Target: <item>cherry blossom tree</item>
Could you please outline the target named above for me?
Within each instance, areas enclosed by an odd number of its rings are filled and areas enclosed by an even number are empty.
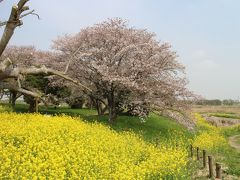
[[[93,90],[89,95],[99,102],[106,102],[109,113],[109,122],[115,122],[117,114],[131,105],[131,111],[143,117],[146,115],[146,109],[142,105],[151,109],[156,109],[160,110],[167,109],[178,111],[184,107],[184,100],[192,95],[186,88],[187,81],[184,75],[184,66],[177,61],[177,56],[175,52],[171,50],[171,46],[167,43],[163,43],[156,40],[155,34],[143,29],[138,29],[128,26],[124,20],[118,18],[116,19],[111,19],[102,23],[83,29],[78,33],[74,35],[68,35],[58,38],[54,43],[53,48],[60,54],[59,57],[58,69],[65,70],[70,76],[87,83],[89,87]]]

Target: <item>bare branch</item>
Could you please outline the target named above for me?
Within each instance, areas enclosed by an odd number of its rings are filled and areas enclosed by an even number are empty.
[[[76,58],[76,55],[79,51],[81,47],[78,47],[76,51],[71,55],[71,58],[69,58],[67,65],[65,69],[64,73],[67,73],[68,70],[71,62],[75,59],[73,58]]]
[[[31,11],[26,13],[20,16],[20,18],[22,18],[29,15],[33,15],[37,16],[37,17],[40,21],[40,17],[37,13],[33,13],[36,11],[34,10]]]
[[[21,67],[19,73],[23,75],[35,75],[40,74],[51,75],[55,75],[60,77],[71,82],[88,90],[91,91],[91,89],[90,89],[79,82],[71,78],[59,71],[54,70],[49,68],[47,68],[44,66],[43,66],[39,68],[38,67],[22,68]]]
[[[29,0],[20,0],[17,5],[18,7],[18,9],[22,9],[24,6]]]
[[[22,88],[20,88],[13,83],[3,82],[1,82],[0,85],[0,89],[7,89],[19,92],[33,97],[43,99],[41,98],[42,96],[42,95],[35,92],[30,91]]]
[[[17,78],[18,86],[20,89],[21,87],[20,77]]]
[[[19,0],[18,4],[13,6],[12,9],[11,13],[9,17],[8,21],[0,23],[0,26],[5,26],[5,28],[2,36],[0,42],[0,56],[1,56],[6,47],[14,32],[15,28],[22,25],[23,24],[21,20],[21,18],[22,18],[30,14],[35,15],[39,18],[39,16],[33,11],[31,11],[25,14],[21,15],[22,13],[23,12],[29,10],[29,7],[24,5],[29,1],[27,0]]]
[[[29,10],[29,7],[28,6],[24,6],[21,11],[22,12]]]
[[[39,99],[43,100],[41,94],[39,94],[35,92],[30,91],[22,88],[15,88],[16,91],[24,94],[27,95],[37,98],[41,98]]]
[[[19,17],[19,20],[24,17],[30,15],[32,15],[37,16],[37,17],[40,21],[40,17],[37,13],[33,13],[35,12],[35,10],[31,10],[31,11],[24,14]],[[3,26],[7,25],[7,23],[14,23],[17,21],[3,21],[5,22],[0,22],[0,27]],[[29,7],[25,7],[27,8]],[[25,9],[27,10],[29,9]]]
[[[46,75],[55,75],[60,77],[73,83],[78,86],[80,86],[89,91],[91,91],[91,89],[90,89],[79,82],[78,81],[71,78],[59,71],[54,70],[46,67],[47,66],[37,67],[32,67],[24,68],[18,67],[12,68],[12,69],[7,71],[7,69],[11,64],[11,60],[8,58],[1,63],[0,64],[0,80],[6,79],[9,78],[15,78],[17,79],[22,76],[31,75],[43,74]]]
[[[1,22],[0,20],[0,27],[3,26],[5,26],[7,23],[7,21]]]

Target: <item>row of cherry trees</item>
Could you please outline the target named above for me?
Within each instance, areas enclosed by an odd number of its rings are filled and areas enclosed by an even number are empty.
[[[37,78],[44,78],[46,74],[48,77],[48,87],[57,88],[68,88],[73,99],[77,97],[84,98],[92,101],[99,114],[103,114],[108,110],[109,118],[109,122],[114,122],[118,114],[126,110],[133,115],[137,115],[142,118],[146,117],[151,110],[169,110],[179,112],[185,108],[185,100],[193,95],[186,88],[186,79],[184,75],[184,66],[177,61],[177,56],[169,44],[160,42],[156,38],[155,34],[149,32],[143,29],[137,29],[129,26],[124,20],[118,18],[116,19],[110,19],[99,24],[83,29],[78,34],[63,36],[54,41],[52,51],[46,52],[37,50],[33,47],[21,47],[11,46],[7,48],[1,56],[0,65],[0,89],[8,89],[12,92],[22,93],[29,96],[46,100],[45,95],[47,91],[30,83],[29,76],[44,75]],[[9,20],[6,27],[13,22]],[[20,14],[17,18],[21,18]]]

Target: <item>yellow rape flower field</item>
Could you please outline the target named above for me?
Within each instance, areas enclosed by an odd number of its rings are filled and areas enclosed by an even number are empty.
[[[196,121],[197,119],[197,126],[200,130],[193,142],[193,146],[195,147],[199,147],[200,149],[215,150],[223,147],[227,145],[227,141],[223,135],[222,134],[221,129],[209,124],[200,114],[196,113],[195,116]]]
[[[156,147],[152,144],[148,143],[133,133],[129,132],[118,133],[99,123],[88,123],[73,117],[63,115],[61,116],[52,116],[36,114],[21,114],[2,112],[0,115],[0,177],[3,179],[78,179],[82,177],[86,179],[159,179],[163,178],[172,179],[187,179],[188,163],[188,154],[186,148],[182,147],[174,148],[163,144],[159,147]]]

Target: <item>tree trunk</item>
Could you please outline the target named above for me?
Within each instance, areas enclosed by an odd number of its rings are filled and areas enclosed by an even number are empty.
[[[14,109],[16,103],[17,97],[17,92],[13,91],[10,92],[10,98],[11,96],[10,101],[11,105]]]
[[[12,100],[12,93],[10,91],[9,98],[9,104],[11,104]]]
[[[28,111],[32,113],[34,112],[38,112],[38,103],[39,103],[38,99],[33,98],[35,99],[31,100],[31,102],[29,102],[29,110]]]
[[[116,105],[114,99],[114,94],[113,92],[109,95],[108,100],[108,104],[109,116],[109,120],[108,118],[109,123],[113,123],[116,122],[117,116],[117,112]]]
[[[18,13],[18,8],[15,6],[13,6],[12,9],[8,22],[6,25],[6,26],[4,30],[2,37],[0,41],[0,56],[1,56],[7,45],[13,34],[16,27],[20,25],[20,20],[17,18],[16,20],[16,15],[18,14],[17,11]]]
[[[32,113],[32,112],[36,112],[36,103],[37,102],[33,101],[29,103],[29,110],[28,111]]]
[[[100,104],[96,99],[96,103],[95,103],[98,114],[98,116],[101,116],[101,108]]]
[[[13,91],[10,91],[9,100],[9,105],[10,103],[12,107],[15,107],[15,105],[17,97],[17,92]]]
[[[109,120],[108,118],[109,123],[115,123],[117,118],[116,108],[114,107],[109,107]]]
[[[88,108],[92,110],[93,108],[94,100],[92,96],[89,96],[88,104]]]
[[[13,6],[12,7],[11,13],[7,22],[2,36],[0,40],[0,56],[1,56],[6,47],[10,40],[14,32],[15,28],[22,25],[21,17],[25,16],[28,14],[26,13],[25,15],[21,16],[23,12],[29,10],[28,6],[25,6],[28,0],[19,0],[18,4]]]

